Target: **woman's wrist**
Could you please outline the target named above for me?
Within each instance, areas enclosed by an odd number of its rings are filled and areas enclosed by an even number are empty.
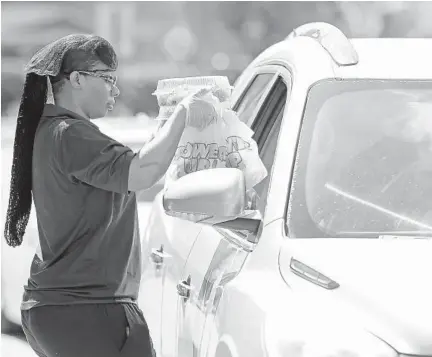
[[[187,107],[181,103],[177,106],[177,107],[173,114],[174,117],[173,120],[180,121],[182,125],[183,129],[186,125],[187,109]]]

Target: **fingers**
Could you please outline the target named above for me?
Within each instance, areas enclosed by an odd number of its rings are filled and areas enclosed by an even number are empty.
[[[212,109],[214,108],[208,108],[211,110],[207,110],[204,108],[197,108],[197,109],[189,111],[186,123],[186,125],[201,130],[205,128],[211,123],[215,120],[217,120],[216,113]]]
[[[220,88],[215,87],[213,91],[212,89],[212,93],[220,102],[224,102],[228,100],[229,96],[229,94],[228,94]]]
[[[194,94],[186,99],[184,102],[187,106],[185,106],[187,110],[186,126],[193,127],[199,130],[203,130],[205,128],[214,121],[218,119],[218,113],[215,107],[218,101],[216,97],[213,96],[213,91],[215,87],[205,87],[207,88],[202,88]]]

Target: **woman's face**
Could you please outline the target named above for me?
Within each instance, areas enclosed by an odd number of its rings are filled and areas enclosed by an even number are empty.
[[[86,72],[80,72],[80,74],[83,78],[83,89],[81,92],[81,107],[83,111],[89,119],[94,119],[106,116],[107,112],[113,110],[115,103],[115,99],[120,93],[120,92],[114,81],[115,72],[109,70],[107,66],[103,64],[100,64],[90,71]]]

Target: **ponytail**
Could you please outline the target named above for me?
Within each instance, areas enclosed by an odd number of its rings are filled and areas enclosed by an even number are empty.
[[[29,219],[32,201],[32,167],[33,147],[36,130],[41,118],[47,98],[47,77],[38,75],[34,73],[29,73],[26,77],[17,120],[12,163],[10,193],[4,233],[7,244],[13,247],[21,245],[23,238]]]

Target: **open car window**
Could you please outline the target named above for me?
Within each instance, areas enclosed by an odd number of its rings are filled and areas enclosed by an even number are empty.
[[[261,159],[268,172],[268,176],[254,187],[254,189],[259,197],[257,209],[264,215],[266,205],[271,172],[273,166],[278,138],[284,111],[288,95],[291,85],[291,78],[285,78],[278,74],[270,71],[267,73],[259,73],[252,81],[250,85],[245,91],[241,99],[234,108],[242,121],[250,125],[254,133],[253,138],[257,142],[258,150]]]
[[[245,123],[250,125],[252,117],[255,115],[263,97],[267,92],[274,81],[275,73],[267,72],[269,73],[260,73],[256,75],[247,88],[244,92],[240,99],[232,109],[237,112],[240,120]]]
[[[266,178],[255,186],[254,188],[259,197],[258,209],[263,216],[266,205],[271,172],[273,167],[278,139],[289,89],[286,83],[279,77],[269,93],[255,121],[252,126],[254,133],[254,138],[257,143],[260,157],[267,170],[268,174]]]

